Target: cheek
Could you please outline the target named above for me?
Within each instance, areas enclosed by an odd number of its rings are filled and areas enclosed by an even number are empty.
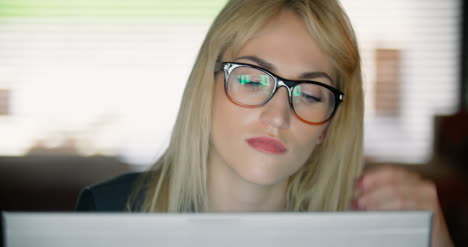
[[[226,101],[224,91],[223,83],[219,81],[216,81],[215,91],[214,93],[213,110],[212,115],[213,113],[213,134],[224,133],[224,129],[230,127],[231,121],[229,121],[231,117],[229,106]]]
[[[224,90],[224,86],[221,80],[216,82],[214,96],[213,109],[212,114],[213,120],[212,138],[215,143],[220,144],[226,143],[230,141],[233,141],[232,138],[242,136],[243,133],[242,128],[244,122],[248,121],[248,116],[242,111],[246,110],[232,103],[225,94]]]
[[[303,164],[310,156],[312,152],[313,152],[317,145],[320,145],[321,141],[321,136],[325,133],[326,125],[321,125],[317,126],[311,125],[306,125],[299,121],[293,121],[291,128],[292,135],[294,139],[293,144],[294,142],[294,155],[296,158],[298,164]]]

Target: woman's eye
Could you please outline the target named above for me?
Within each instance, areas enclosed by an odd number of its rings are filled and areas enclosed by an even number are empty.
[[[260,83],[262,82],[258,82],[253,81],[245,83],[242,84],[254,87],[260,87],[264,86]]]
[[[299,85],[295,87],[294,88],[292,94],[293,94],[293,98],[295,103],[297,103],[300,101],[304,103],[310,104],[311,103],[317,103],[326,101],[326,98],[323,97],[324,95],[317,87],[316,85]]]
[[[306,100],[306,101],[311,103],[322,102],[322,98],[321,97],[313,96],[315,95],[310,95],[303,93],[301,94],[302,98]]]
[[[269,84],[269,80],[263,77],[257,78],[254,78],[259,80],[252,80],[250,75],[238,75],[238,82],[243,85],[247,85],[253,87],[267,87]]]

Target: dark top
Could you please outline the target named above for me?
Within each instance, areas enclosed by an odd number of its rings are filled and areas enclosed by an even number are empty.
[[[119,176],[98,184],[85,187],[80,193],[76,206],[76,211],[128,211],[127,206],[127,200],[133,185],[141,173],[130,173]]]

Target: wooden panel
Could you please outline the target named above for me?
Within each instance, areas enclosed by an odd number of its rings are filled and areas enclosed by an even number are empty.
[[[376,49],[376,71],[375,100],[375,107],[377,114],[382,115],[395,116],[399,116],[400,104],[400,51],[392,49]]]
[[[4,89],[0,89],[0,115],[8,115],[10,111],[10,90]]]

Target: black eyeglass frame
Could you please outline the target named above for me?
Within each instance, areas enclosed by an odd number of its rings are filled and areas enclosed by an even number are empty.
[[[288,99],[290,108],[296,117],[301,121],[308,124],[313,125],[320,125],[327,122],[333,117],[337,110],[339,106],[344,100],[344,93],[337,89],[329,85],[320,82],[309,80],[303,80],[299,81],[295,80],[289,80],[281,77],[261,67],[254,65],[246,63],[230,62],[217,62],[215,72],[224,71],[224,87],[226,96],[235,104],[243,107],[250,108],[254,108],[263,106],[271,100],[280,87],[285,87],[288,92]],[[229,77],[232,71],[239,67],[250,67],[261,71],[269,75],[273,78],[275,82],[275,86],[271,94],[263,103],[256,105],[248,105],[238,102],[229,95],[228,90],[228,83]],[[299,84],[305,84],[303,83],[314,84],[323,87],[331,91],[334,96],[335,101],[334,108],[332,112],[329,117],[325,120],[317,123],[305,120],[298,115],[294,109],[292,101],[292,93],[295,86]]]

